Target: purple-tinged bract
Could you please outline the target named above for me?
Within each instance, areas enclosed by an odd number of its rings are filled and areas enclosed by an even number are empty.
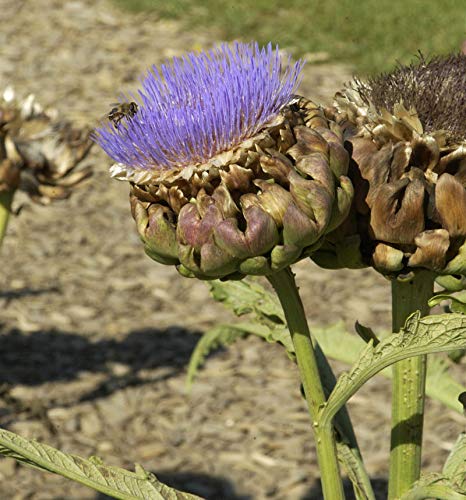
[[[277,115],[282,107],[289,102],[297,87],[303,62],[282,64],[278,48],[273,48],[271,44],[262,49],[255,43],[236,43],[231,46],[225,44],[208,52],[190,53],[161,66],[160,71],[154,65],[142,82],[142,88],[137,95],[122,96],[127,101],[138,101],[138,112],[132,117],[123,118],[116,127],[110,122],[102,124],[96,131],[94,139],[112,159],[127,166],[131,170],[159,171],[193,164],[204,163],[217,154],[227,150],[254,135],[266,124]]]

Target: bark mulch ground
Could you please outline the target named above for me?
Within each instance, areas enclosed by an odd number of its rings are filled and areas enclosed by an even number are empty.
[[[16,203],[26,203],[19,217],[12,217],[2,252],[0,350],[0,424],[27,437],[35,437],[61,449],[85,456],[98,455],[107,463],[131,468],[138,461],[168,484],[216,500],[305,499],[320,498],[314,448],[309,433],[308,417],[300,395],[296,370],[279,347],[248,338],[211,356],[188,397],[184,389],[186,363],[202,332],[217,321],[229,321],[230,315],[210,298],[205,284],[178,276],[174,269],[153,263],[144,255],[129,213],[126,185],[108,178],[109,161],[96,147],[89,158],[96,171],[94,179],[67,201],[48,207],[33,206],[18,195]],[[179,24],[148,15],[121,13],[106,1],[0,0],[0,88],[12,83],[20,96],[33,92],[40,102],[81,123],[97,122],[121,90],[134,88],[141,73],[150,65],[189,49],[211,46],[220,37],[215,33],[184,30]],[[307,261],[295,266],[311,324],[324,325],[342,318],[350,330],[356,318],[363,324],[388,329],[390,316],[389,283],[372,271],[323,271]],[[366,385],[350,402],[349,406],[369,470],[384,498],[389,440],[389,384],[379,377]],[[103,498],[90,490],[56,476],[17,466],[11,459],[0,459],[0,499],[81,500]],[[438,471],[463,423],[461,417],[431,401],[427,409],[424,466]],[[329,64],[307,65],[301,93],[325,102],[352,74],[349,68]]]

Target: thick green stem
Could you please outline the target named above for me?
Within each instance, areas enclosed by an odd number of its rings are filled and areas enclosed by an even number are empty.
[[[349,414],[346,406],[342,406],[333,419],[333,424],[337,433],[337,451],[344,468],[348,466],[355,467],[353,472],[357,475],[353,481],[353,488],[362,488],[366,496],[366,500],[375,500],[375,497],[369,476],[365,468]],[[327,399],[336,384],[336,379],[328,360],[314,336],[312,340],[315,352],[318,367],[325,394]],[[345,451],[344,444],[346,444],[352,455],[351,458]],[[344,452],[348,460],[341,459]],[[347,469],[348,475],[351,475],[351,471]]]
[[[1,247],[6,231],[11,210],[11,205],[14,194],[14,191],[10,190],[8,191],[0,191],[0,247]]]
[[[322,426],[316,425],[319,408],[324,405],[326,400],[305,314],[301,299],[291,270],[287,268],[267,277],[274,288],[282,305],[295,350],[299,370],[314,431],[318,461],[321,473],[322,488],[325,500],[344,500],[344,495],[337,457],[337,452],[334,433],[331,425]]]
[[[391,446],[389,481],[389,500],[398,498],[412,486],[412,484],[420,478],[423,425],[424,406],[425,400],[426,356],[418,356],[401,361],[394,365],[393,370]],[[429,311],[427,301],[433,294],[434,275],[426,271],[421,271],[413,279],[404,282],[392,280],[392,322],[393,332],[397,332],[403,327],[408,316],[417,310],[421,311],[421,315],[427,315]]]

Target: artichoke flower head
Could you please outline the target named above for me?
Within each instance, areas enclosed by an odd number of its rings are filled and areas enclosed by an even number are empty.
[[[17,98],[12,88],[8,87],[0,97],[0,191],[13,191],[19,189],[27,193],[31,200],[40,204],[48,204],[53,200],[67,198],[73,190],[92,174],[91,167],[81,163],[86,157],[92,145],[90,130],[73,126],[70,122],[59,118],[55,110],[44,110],[31,94],[23,100]]]
[[[386,275],[395,276],[409,274],[417,269],[427,269],[439,274],[465,276],[466,269],[466,55],[458,54],[426,60],[421,56],[417,62],[408,66],[399,66],[395,71],[364,81],[356,80],[336,95],[333,116],[343,128],[347,147],[351,154],[350,176],[355,187],[355,195],[351,215],[340,230],[330,235],[326,243],[314,257],[318,263],[334,267],[371,265]],[[349,256],[350,245],[360,257]]]
[[[321,109],[308,100],[294,96],[303,63],[282,63],[279,51],[270,45],[262,49],[256,44],[235,43],[221,46],[208,52],[191,53],[151,70],[142,81],[142,89],[135,95],[122,96],[122,102],[131,100],[133,112],[117,123],[105,122],[96,130],[94,139],[116,163],[111,169],[112,176],[131,183],[130,199],[133,216],[148,255],[158,262],[176,266],[181,274],[202,279],[240,278],[248,274],[267,275],[293,263],[319,245],[323,235],[338,225],[347,214],[351,203],[352,187],[346,175],[349,159],[343,145],[340,127],[327,119]]]

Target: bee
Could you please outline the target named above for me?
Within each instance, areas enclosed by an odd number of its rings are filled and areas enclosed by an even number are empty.
[[[130,119],[134,117],[138,110],[138,105],[134,102],[126,102],[122,103],[117,103],[113,105],[113,107],[108,114],[108,119],[113,123],[115,128],[118,129],[120,121],[124,118]]]

